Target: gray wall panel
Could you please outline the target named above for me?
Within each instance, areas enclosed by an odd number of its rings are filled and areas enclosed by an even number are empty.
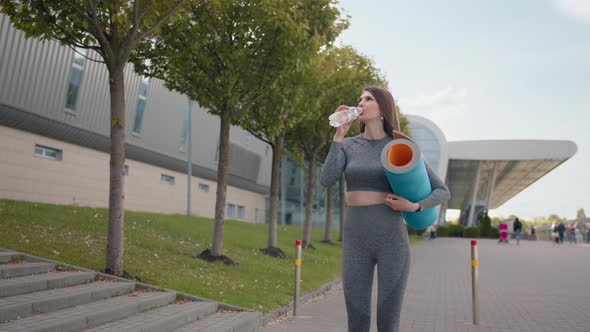
[[[25,40],[23,33],[13,28],[6,16],[0,14],[0,103],[53,120],[75,128],[79,128],[105,137],[109,137],[110,125],[110,104],[108,84],[108,74],[104,64],[86,60],[77,105],[77,113],[73,115],[66,112],[65,107],[69,76],[74,53],[72,49],[52,41],[43,42],[35,39]],[[133,146],[180,160],[186,160],[186,154],[178,150],[187,104],[187,96],[165,89],[161,80],[150,79],[141,133],[138,138],[131,134],[134,123],[140,78],[133,70],[132,64],[128,64],[125,69],[126,125],[126,141]],[[270,185],[270,167],[272,151],[267,144],[253,137],[240,127],[232,126],[230,133],[230,141],[234,146],[248,150],[243,153],[234,153],[230,167],[236,175],[255,182],[259,186],[266,187]],[[192,159],[194,165],[216,172],[217,168],[216,156],[219,140],[219,117],[209,114],[194,102],[192,120]],[[247,169],[239,169],[241,162],[254,163]],[[90,58],[100,59],[97,53],[89,51]],[[11,119],[4,119],[6,125]]]
[[[208,113],[206,110],[199,106],[197,102],[193,102],[192,125],[192,147],[193,145],[192,154],[193,161],[197,162],[211,169],[217,170],[217,163],[215,159],[217,152],[219,140],[220,121],[219,117]],[[230,129],[230,139],[232,134]]]
[[[126,118],[125,123],[126,129],[126,133],[131,133],[133,129],[134,122],[136,111],[136,105],[140,78],[139,76],[135,77],[131,75],[132,71],[126,65],[125,78],[125,85],[126,93],[125,95],[127,108],[126,109]],[[127,141],[131,141],[133,137],[129,135]],[[148,87],[148,97],[151,91],[150,92],[151,87]]]
[[[155,79],[150,79],[146,105],[143,118],[143,123],[140,136],[130,136],[130,140],[139,145],[147,148],[148,147],[175,157],[182,157],[183,155],[178,152],[178,145],[181,133],[185,113],[187,106],[187,98],[177,93],[166,90],[162,87],[162,81]],[[137,98],[137,93],[135,94],[133,106],[133,113],[135,113]],[[135,121],[133,116],[131,122]]]
[[[57,43],[42,42],[34,39],[25,40],[23,33],[10,27],[8,18],[1,15],[0,19],[3,38],[0,41],[1,62],[0,69],[3,84],[0,90],[0,95],[3,101],[9,104],[43,114],[51,118],[56,118],[58,115],[55,109],[57,101],[54,97],[61,85],[63,90],[65,83],[63,77],[68,75],[64,71],[67,67],[63,60],[64,48]],[[40,87],[45,75],[52,77],[54,81]],[[48,57],[53,53],[62,53],[54,57],[55,61],[49,62]],[[60,100],[63,106],[65,95],[65,91]],[[48,89],[47,93],[39,92]]]
[[[21,49],[22,53],[18,58],[21,59],[19,67],[16,74],[22,79],[14,81],[19,83],[16,84],[15,99],[20,103],[27,106],[27,107],[31,107],[31,99],[27,99],[26,92],[33,86],[24,86],[29,82],[34,84],[34,78],[30,77],[30,70],[33,65],[34,58],[30,56],[31,46],[32,43],[26,41]]]
[[[258,175],[258,182],[270,186],[270,177],[272,162],[272,148],[267,144],[261,141],[242,128],[233,125],[231,134],[231,138],[232,143],[260,155],[262,161],[260,164]]]

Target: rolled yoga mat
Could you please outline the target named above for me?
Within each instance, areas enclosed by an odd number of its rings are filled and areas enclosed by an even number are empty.
[[[392,191],[395,194],[401,196],[414,203],[426,198],[432,191],[425,165],[422,156],[418,147],[414,142],[407,138],[399,138],[391,141],[384,147],[381,153],[381,160]],[[433,207],[417,212],[402,212],[403,217],[407,224],[411,227],[418,230],[424,229],[434,224],[438,215],[438,207]],[[394,135],[394,137],[400,137],[400,135]]]

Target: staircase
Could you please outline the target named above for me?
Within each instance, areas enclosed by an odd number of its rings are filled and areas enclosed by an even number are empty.
[[[65,332],[74,331],[98,332],[111,331],[137,332],[197,331],[254,332],[262,325],[262,316],[260,312],[250,311],[178,293],[83,269],[59,266],[50,261],[0,248],[0,331],[6,332],[21,331]]]

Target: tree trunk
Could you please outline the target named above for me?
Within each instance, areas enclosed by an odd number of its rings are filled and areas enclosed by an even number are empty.
[[[278,218],[278,208],[279,200],[278,202],[279,186],[279,177],[285,170],[281,168],[281,162],[282,150],[284,139],[284,135],[279,135],[275,141],[273,152],[271,175],[270,205],[269,209],[270,217],[268,239],[268,247],[276,247],[276,238]]]
[[[109,68],[109,81],[111,109],[110,150],[110,176],[109,199],[109,216],[105,272],[113,275],[122,276],[123,272],[124,236],[124,175],[123,177],[125,158],[125,99],[123,66],[116,66],[114,70]]]
[[[226,184],[228,172],[229,152],[229,145],[231,118],[231,114],[228,110],[224,110],[220,117],[220,141],[217,176],[217,186],[215,210],[215,219],[213,239],[211,254],[213,256],[219,256],[223,255],[224,219],[226,202]]]
[[[339,216],[340,224],[339,241],[342,241],[342,236],[345,217],[346,209],[346,199],[345,182],[345,178],[344,174],[342,174],[339,180],[339,193],[340,197],[339,202]]]
[[[304,236],[303,246],[308,248],[311,244],[312,224],[312,215],[314,192],[315,187],[316,159],[316,153],[313,153],[309,159],[309,169],[307,185],[306,206],[305,214],[304,231],[303,238]]]
[[[333,186],[329,186],[325,189],[327,190],[326,215],[325,233],[324,237],[324,241],[327,242],[331,242],[332,240],[332,209],[333,203],[332,192]]]

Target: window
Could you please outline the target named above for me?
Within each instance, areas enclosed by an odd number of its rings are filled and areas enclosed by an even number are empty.
[[[259,209],[257,208],[255,208],[255,220],[254,220],[256,224],[258,222],[259,214]]]
[[[227,207],[227,216],[230,217],[235,217],[235,205],[233,204],[228,204]]]
[[[205,192],[209,192],[209,185],[205,184],[199,183],[198,187],[200,191]]]
[[[441,157],[440,150],[440,143],[438,139],[432,130],[425,126],[421,124],[417,123],[410,123],[409,126],[412,133],[412,137],[419,147],[425,160],[428,162],[433,170],[438,171],[440,161]]]
[[[182,132],[181,133],[179,145],[179,151],[184,152],[185,152],[186,148],[186,144],[188,135],[189,117],[189,108],[187,108],[183,122]]]
[[[124,176],[128,176],[129,174],[129,167],[128,165],[124,165]]]
[[[78,66],[83,67],[85,63],[87,53],[87,49],[81,48],[76,48],[74,53],[73,64]]]
[[[49,159],[61,161],[62,159],[62,150],[57,149],[39,145],[35,145],[35,151],[34,149],[35,156]]]
[[[161,174],[161,183],[164,184],[174,185],[175,183],[175,178],[172,176],[167,175],[163,174]]]
[[[243,206],[238,206],[238,211],[237,209],[238,214],[238,218],[241,219],[245,219],[245,207]]]
[[[74,53],[74,57],[72,63],[69,76],[69,81],[65,107],[67,111],[73,112],[77,112],[77,103],[83,74],[87,51],[86,49],[76,48]]]
[[[142,77],[140,82],[136,107],[136,112],[134,121],[133,132],[134,134],[138,134],[141,132],[142,126],[143,117],[146,105],[147,97],[147,92],[149,85],[149,79],[146,77]]]
[[[218,139],[215,158],[214,161],[215,161],[215,165],[217,165],[219,160],[220,144],[219,139]]]

